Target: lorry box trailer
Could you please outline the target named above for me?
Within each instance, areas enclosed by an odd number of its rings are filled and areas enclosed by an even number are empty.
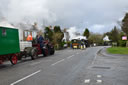
[[[18,53],[20,52],[19,39],[18,29],[5,27],[0,27],[0,55],[4,55]]]

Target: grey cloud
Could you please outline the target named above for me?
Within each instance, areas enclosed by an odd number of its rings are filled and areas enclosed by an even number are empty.
[[[116,23],[120,18],[124,16],[125,13],[128,9],[128,1],[126,0],[0,0],[1,4],[0,2],[0,16],[4,16],[5,17],[11,22],[20,22],[24,21],[33,23],[33,22],[37,21],[40,24],[44,23],[46,25],[59,25],[63,27],[70,27],[75,26],[81,33],[87,26],[91,31],[96,32],[105,32],[111,30]],[[96,25],[100,25],[105,26],[101,28],[99,27],[95,27]]]

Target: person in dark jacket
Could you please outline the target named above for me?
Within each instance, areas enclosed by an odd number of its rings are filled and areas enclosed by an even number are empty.
[[[45,52],[43,48],[44,44],[44,39],[42,35],[39,35],[37,40],[38,40],[39,45],[40,43],[40,47],[42,50],[43,55],[44,53],[44,57],[45,55],[46,57]]]
[[[38,35],[37,41],[40,45],[41,48],[43,48],[43,44],[44,38],[43,39],[42,35]]]

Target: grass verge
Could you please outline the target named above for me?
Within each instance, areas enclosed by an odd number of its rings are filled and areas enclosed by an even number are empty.
[[[127,55],[128,53],[128,48],[122,47],[110,47],[112,48],[107,48],[107,52],[113,54],[122,54]]]

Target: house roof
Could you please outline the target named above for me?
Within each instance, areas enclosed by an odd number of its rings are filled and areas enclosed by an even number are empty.
[[[72,39],[77,39],[82,40],[82,39],[86,40],[88,39],[84,36],[78,36]]]
[[[0,23],[0,27],[4,27],[15,28],[15,27],[10,24],[6,21],[1,21]]]

